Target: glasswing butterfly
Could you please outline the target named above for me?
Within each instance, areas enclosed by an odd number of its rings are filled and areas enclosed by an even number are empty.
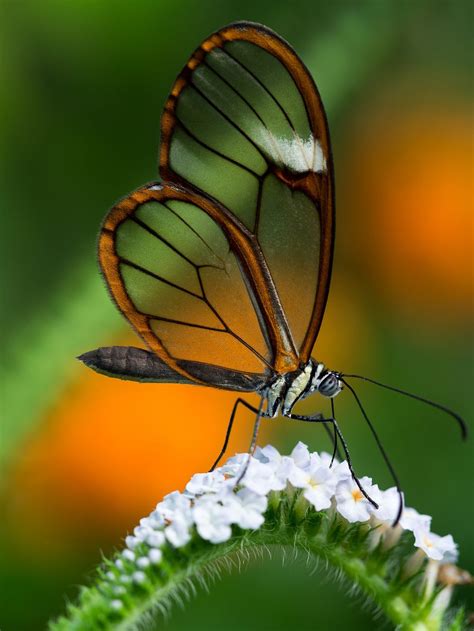
[[[416,395],[358,376],[331,371],[310,356],[322,321],[329,289],[334,243],[334,175],[327,120],[316,85],[302,61],[286,42],[263,25],[238,21],[209,36],[193,54],[175,82],[161,118],[160,181],[143,186],[116,204],[104,219],[99,238],[99,263],[112,298],[150,350],[118,346],[95,349],[78,357],[90,368],[112,377],[145,382],[168,382],[211,386],[241,392],[257,392],[261,397],[258,409],[239,397],[233,408],[224,443],[214,469],[226,449],[237,407],[241,403],[257,415],[250,451],[254,450],[260,418],[282,415],[295,420],[323,423],[333,440],[335,454],[341,444],[355,480],[364,495],[374,504],[353,473],[349,452],[334,414],[334,398],[345,386],[352,392],[370,428],[400,492],[399,520],[403,504],[398,479],[372,425],[347,377],[362,378],[445,410],[458,421],[465,437],[466,429],[462,419],[452,411]],[[298,401],[316,392],[331,400],[332,417],[294,415],[293,408]]]

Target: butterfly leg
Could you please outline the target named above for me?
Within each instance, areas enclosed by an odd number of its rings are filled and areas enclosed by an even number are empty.
[[[263,412],[263,406],[265,398],[266,397],[262,396],[260,402],[258,410],[256,410],[256,417],[253,430],[252,437],[249,449],[248,457],[240,473],[237,478],[235,485],[236,486],[241,482],[247,471],[251,461],[251,459],[255,450],[257,442],[258,433]]]
[[[259,410],[253,406],[243,399],[239,397],[236,401],[233,407],[232,412],[228,424],[224,441],[223,445],[219,454],[217,458],[214,463],[210,469],[210,473],[214,470],[223,456],[227,448],[231,433],[235,417],[239,404],[244,406],[251,411],[257,415],[259,414]]]
[[[341,444],[346,457],[347,463],[353,479],[361,492],[368,501],[376,508],[378,508],[378,504],[369,496],[362,486],[354,471],[350,455],[347,444],[339,427],[335,418],[325,418],[322,413],[315,414],[317,415],[308,416],[293,414],[287,414],[287,417],[291,419],[307,422],[311,422],[332,423],[335,433]]]
[[[335,418],[328,418],[324,417],[323,413],[318,413],[314,415],[310,416],[299,415],[290,413],[284,415],[289,419],[296,420],[306,422],[315,422],[328,423],[335,424]]]
[[[342,456],[338,444],[338,436],[333,425],[333,433],[332,435],[329,428],[325,423],[323,426],[327,434],[331,441],[333,446],[333,450],[331,462],[331,467],[337,455],[338,460],[342,462]],[[336,418],[335,409],[334,398],[330,399],[331,406],[331,410],[332,418]]]
[[[339,448],[338,443],[338,439],[337,434],[335,430],[331,431],[327,424],[323,424],[323,426],[329,439],[331,442],[333,450],[331,462],[331,467],[336,457],[340,460],[343,460]]]

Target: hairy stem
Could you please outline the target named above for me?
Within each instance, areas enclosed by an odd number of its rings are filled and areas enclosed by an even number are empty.
[[[229,569],[265,548],[278,546],[291,548],[325,561],[335,574],[344,576],[351,592],[358,591],[371,600],[376,611],[380,612],[400,630],[435,631],[443,627],[453,630],[463,629],[460,615],[446,627],[445,612],[449,599],[442,598],[445,588],[434,590],[428,595],[426,591],[426,572],[423,563],[411,576],[407,569],[413,566],[413,548],[407,544],[406,533],[391,547],[387,548],[386,540],[377,536],[377,531],[363,523],[349,524],[332,510],[320,512],[310,509],[299,492],[272,493],[264,524],[258,530],[248,531],[234,527],[232,538],[222,544],[213,544],[203,540],[195,532],[187,545],[178,549],[166,543],[162,548],[163,556],[159,564],[149,566],[137,573],[135,561],[119,556],[113,561],[105,561],[95,585],[82,589],[78,606],[70,605],[66,616],[50,624],[51,631],[94,629],[111,629],[123,631],[141,628],[161,613],[166,613],[172,603],[195,591],[196,586],[204,585],[207,579],[220,576],[222,570]],[[136,555],[145,554],[145,543],[135,551]]]

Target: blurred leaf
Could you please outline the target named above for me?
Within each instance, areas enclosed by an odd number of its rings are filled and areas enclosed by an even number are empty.
[[[3,381],[4,393],[3,403],[7,412],[3,424],[3,437],[0,443],[0,462],[5,463],[7,455],[42,416],[46,408],[54,402],[58,392],[73,376],[78,365],[74,360],[75,356],[101,341],[113,332],[119,330],[121,317],[109,299],[102,280],[92,260],[73,273],[65,284],[36,315],[36,319],[23,329],[21,337],[11,343],[9,353],[4,355],[7,359]]]

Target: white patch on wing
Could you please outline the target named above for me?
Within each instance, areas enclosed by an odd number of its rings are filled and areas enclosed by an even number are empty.
[[[327,170],[327,162],[320,141],[311,136],[305,140],[296,136],[292,139],[284,138],[280,138],[273,136],[273,140],[277,144],[278,152],[276,156],[272,150],[272,158],[276,163],[286,167],[292,171],[298,173],[306,172],[311,170],[317,173],[325,173]]]
[[[319,140],[315,140],[314,150],[313,167],[313,171],[317,173],[325,173],[327,170],[327,163],[326,158],[324,154],[323,149]]]

